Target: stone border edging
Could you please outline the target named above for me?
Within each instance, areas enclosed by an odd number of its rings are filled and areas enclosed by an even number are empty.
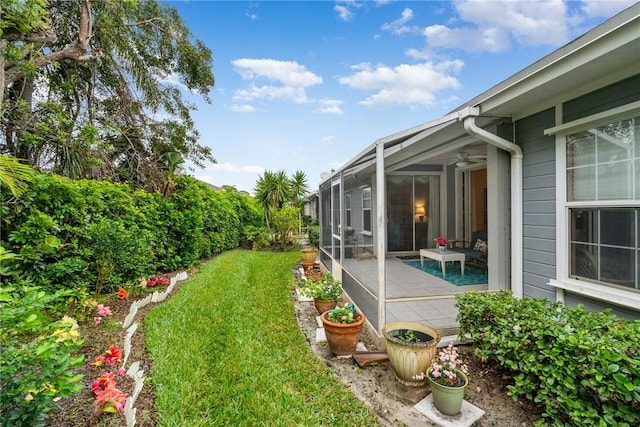
[[[133,323],[138,310],[146,306],[151,303],[159,303],[165,300],[173,290],[178,281],[186,280],[188,277],[187,273],[183,271],[171,277],[169,286],[162,292],[156,291],[139,300],[132,302],[129,313],[123,322],[123,329],[127,330],[124,342],[124,356],[122,366],[124,367],[130,355],[132,338],[138,327],[138,323]],[[134,380],[134,392],[125,400],[124,414],[127,427],[134,427],[136,422],[136,413],[135,402],[143,387],[145,379],[144,372],[140,367],[140,362],[134,361],[125,374]]]

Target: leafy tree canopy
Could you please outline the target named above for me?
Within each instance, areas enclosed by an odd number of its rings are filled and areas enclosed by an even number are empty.
[[[187,100],[197,95],[210,102],[209,93],[214,84],[211,50],[193,36],[180,17],[176,9],[155,0],[136,1],[132,0],[71,1],[63,0],[4,0],[0,6],[0,79],[2,88],[0,152],[23,160],[38,170],[50,171],[74,178],[110,179],[156,190],[173,174],[175,167],[166,153],[176,153],[198,166],[215,161],[210,148],[200,145],[190,112],[195,107]]]

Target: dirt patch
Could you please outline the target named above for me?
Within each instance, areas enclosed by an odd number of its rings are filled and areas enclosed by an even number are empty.
[[[393,370],[388,362],[360,368],[351,357],[345,358],[332,355],[326,342],[316,343],[317,318],[318,313],[312,302],[299,302],[294,292],[294,303],[296,315],[300,328],[316,355],[327,363],[347,386],[363,401],[378,414],[384,425],[392,426],[434,425],[422,414],[414,409],[414,405],[424,398],[430,393],[429,386],[419,387],[406,386],[397,381]],[[459,347],[459,354],[469,367],[469,384],[464,399],[486,412],[482,419],[475,423],[473,427],[523,427],[532,426],[534,421],[540,418],[541,410],[531,401],[515,401],[508,395],[506,386],[513,384],[513,378],[509,373],[500,367],[484,363],[474,355],[472,346],[463,345]],[[369,351],[385,350],[384,339],[379,338],[370,328],[365,328],[361,341]]]

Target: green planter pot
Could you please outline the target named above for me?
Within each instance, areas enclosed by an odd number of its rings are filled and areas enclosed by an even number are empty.
[[[443,385],[436,382],[431,378],[431,367],[427,374],[431,389],[434,406],[443,414],[453,416],[458,415],[460,412],[464,398],[465,391],[468,384],[468,378],[462,371],[456,370],[458,376],[464,380],[464,384],[456,387]]]

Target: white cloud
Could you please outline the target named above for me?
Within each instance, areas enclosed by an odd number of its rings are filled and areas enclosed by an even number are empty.
[[[237,90],[232,98],[239,101],[250,102],[260,99],[275,99],[288,100],[297,103],[308,103],[305,88],[322,83],[322,78],[314,73],[307,70],[304,66],[292,61],[281,61],[270,59],[254,59],[244,58],[231,61],[236,70],[244,79],[253,82],[250,86],[244,89]],[[270,84],[258,86],[254,82],[266,81]]]
[[[344,20],[342,21],[348,22],[353,18],[353,14],[347,7],[339,5],[335,5],[334,7],[334,11],[338,14],[339,19]]]
[[[320,103],[320,107],[314,111],[323,113],[342,114],[344,113],[341,107],[344,101],[336,100],[326,99],[322,99],[318,101]]]
[[[250,102],[260,99],[267,99],[274,100],[276,99],[289,100],[299,104],[308,102],[305,90],[303,88],[295,87],[261,86],[250,86],[249,88],[236,90],[233,96],[233,100]]]
[[[413,12],[410,8],[405,8],[402,13],[400,18],[390,23],[386,23],[381,26],[382,31],[388,31],[396,35],[401,35],[409,33],[419,33],[421,29],[417,26],[410,26],[404,25],[413,19]]]
[[[255,110],[256,109],[252,106],[247,104],[233,104],[235,105],[231,105],[230,109],[235,112],[248,113],[254,112]]]
[[[251,165],[238,165],[227,162],[224,163],[217,163],[207,167],[207,169],[210,169],[214,172],[239,173],[237,174],[260,174],[264,172],[265,168],[259,166]]]
[[[321,138],[321,144],[325,145],[329,145],[333,144],[334,140],[335,140],[335,136],[326,136]]]
[[[480,29],[460,28],[451,28],[441,25],[435,25],[425,28],[424,32],[429,48],[456,48],[471,52],[480,51],[498,52],[507,49],[511,44],[507,32],[501,29],[493,28]],[[415,50],[411,50],[408,54],[414,57],[427,57],[429,56]]]
[[[459,72],[464,65],[462,61],[456,60],[437,63],[427,62],[413,65],[402,64],[392,68],[384,65],[378,65],[374,68],[370,64],[364,63],[351,67],[356,71],[353,75],[339,79],[340,83],[356,89],[377,92],[359,103],[369,107],[378,107],[396,104],[403,104],[415,106],[433,106],[436,101],[436,92],[446,89],[457,89],[461,83],[452,75]]]
[[[307,70],[304,66],[292,61],[281,61],[270,59],[254,59],[244,58],[232,61],[232,64],[236,67],[236,71],[246,80],[251,80],[263,78],[272,81],[276,81],[288,86],[308,87],[317,84],[322,83],[323,78]]]
[[[613,16],[637,2],[637,0],[610,0],[606,1],[602,0],[583,0],[581,8],[582,12],[588,17],[603,17],[607,18]]]
[[[338,14],[338,18],[346,22],[348,22],[352,20],[354,16],[353,9],[358,9],[362,7],[362,3],[360,3],[354,0],[337,0],[333,10]]]

